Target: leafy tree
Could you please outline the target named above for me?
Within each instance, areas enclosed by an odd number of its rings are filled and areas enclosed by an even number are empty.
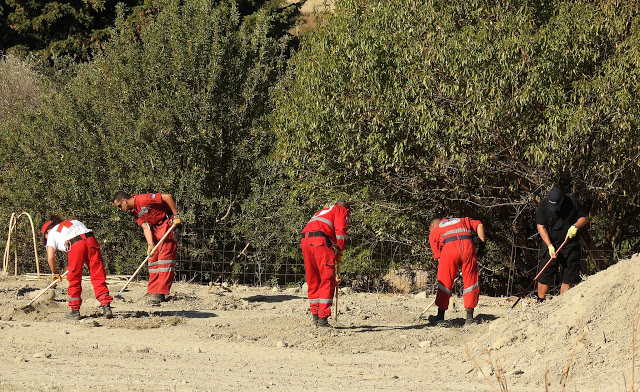
[[[172,193],[178,201],[186,223],[195,226],[221,224],[232,218],[238,202],[249,194],[255,163],[265,152],[264,117],[271,109],[268,89],[282,70],[287,39],[270,38],[271,18],[267,12],[259,11],[249,25],[241,17],[233,3],[214,4],[206,0],[166,0],[156,14],[151,14],[140,24],[127,23],[121,8],[112,39],[92,62],[69,67],[62,86],[43,103],[38,113],[30,116],[17,125],[0,129],[0,144],[5,152],[0,160],[3,171],[0,199],[3,205],[14,209],[27,208],[41,216],[53,211],[64,215],[107,218],[96,229],[107,241],[115,241],[125,233],[131,233],[133,238],[142,239],[131,219],[120,215],[110,202],[116,190],[142,193],[150,191]],[[134,258],[130,253],[143,248],[134,246],[123,250],[117,271],[127,270]]]
[[[370,237],[373,233],[412,245],[413,249],[427,249],[427,222],[435,215],[468,215],[483,219],[488,225],[493,246],[484,264],[506,279],[505,265],[512,246],[536,246],[534,216],[538,202],[557,183],[588,203],[594,218],[591,230],[582,231],[591,248],[603,249],[638,249],[638,233],[633,224],[638,218],[638,145],[630,141],[638,138],[638,3],[609,1],[509,2],[388,1],[380,2],[348,0],[337,3],[335,12],[321,28],[302,38],[300,51],[291,59],[291,72],[274,94],[276,109],[270,119],[278,138],[275,166],[282,175],[271,180],[277,191],[288,190],[290,200],[299,200],[301,206],[316,206],[346,195],[358,201],[356,234]],[[529,269],[536,260],[532,251],[517,256]],[[293,233],[304,221],[282,222]]]

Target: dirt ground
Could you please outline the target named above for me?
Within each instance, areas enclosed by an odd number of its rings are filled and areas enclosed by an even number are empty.
[[[206,286],[176,282],[168,301],[157,308],[144,304],[145,283],[135,284],[113,303],[115,319],[102,319],[89,281],[83,282],[82,321],[66,321],[66,282],[59,284],[54,298],[41,298],[29,314],[19,309],[49,281],[9,277],[0,277],[0,391],[248,391],[263,390],[286,391],[319,390],[361,391],[548,391],[630,391],[632,383],[638,386],[632,371],[634,364],[634,326],[637,321],[640,285],[639,255],[592,276],[566,293],[537,306],[527,297],[508,313],[515,298],[481,298],[476,313],[481,323],[464,328],[462,298],[454,298],[446,317],[454,321],[452,327],[430,326],[426,320],[414,320],[434,299],[423,294],[411,295],[364,294],[342,289],[339,298],[341,326],[333,321],[335,328],[321,329],[312,326],[304,291],[297,289]],[[112,295],[122,287],[123,280],[110,281]],[[424,315],[436,314],[435,306]]]

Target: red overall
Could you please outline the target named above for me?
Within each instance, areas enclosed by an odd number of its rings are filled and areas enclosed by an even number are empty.
[[[175,276],[175,264],[177,256],[177,245],[173,238],[173,232],[171,232],[148,261],[148,265],[149,279],[147,292],[150,294],[163,294],[168,295]],[[172,224],[170,217],[172,213],[169,207],[162,199],[160,193],[151,194],[133,195],[134,199],[134,207],[129,211],[136,219],[139,226],[148,224],[152,232],[154,244],[171,228]]]
[[[480,221],[467,218],[442,219],[439,225],[431,230],[429,240],[435,259],[439,259],[437,276],[438,280],[438,287],[435,304],[442,310],[448,310],[449,300],[452,294],[454,279],[461,268],[464,287],[463,293],[464,307],[468,309],[473,309],[477,306],[479,297],[479,279],[477,261],[474,245],[472,239],[472,233],[476,231]]]
[[[84,234],[81,234],[83,239],[79,240],[71,245],[68,252],[68,268],[67,279],[69,283],[68,290],[69,300],[68,304],[72,310],[79,310],[82,303],[81,292],[82,294],[82,277],[83,265],[87,263],[96,299],[100,302],[101,306],[107,305],[111,303],[113,299],[109,294],[109,291],[105,281],[106,276],[99,244],[94,237],[88,237]]]
[[[306,277],[308,286],[308,295],[311,313],[325,319],[330,316],[336,284],[335,267],[336,256],[333,247],[334,243],[341,252],[344,248],[348,229],[349,212],[346,208],[339,205],[334,205],[316,213],[302,231],[301,245],[305,266]]]

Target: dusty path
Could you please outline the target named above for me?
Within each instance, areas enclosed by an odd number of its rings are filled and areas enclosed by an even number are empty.
[[[504,376],[509,391],[543,391],[546,370],[550,391],[562,391],[562,371],[572,360],[566,390],[619,391],[630,390],[631,381],[633,322],[637,316],[635,306],[640,300],[640,290],[615,284],[618,280],[635,281],[637,257],[592,277],[566,294],[537,307],[526,298],[512,313],[506,313],[514,299],[482,297],[477,312],[483,323],[462,328],[464,312],[460,299],[453,300],[455,307],[446,314],[454,323],[453,328],[431,327],[424,321],[414,324],[414,319],[433,299],[396,295],[344,293],[339,297],[343,313],[339,320],[352,325],[328,330],[311,327],[305,297],[298,289],[278,290],[232,286],[231,291],[183,283],[175,284],[169,301],[156,308],[143,304],[144,284],[136,284],[114,306],[115,319],[101,319],[89,282],[83,282],[83,321],[73,322],[63,319],[67,307],[61,294],[60,299],[37,301],[36,311],[26,314],[14,308],[26,303],[37,287],[44,287],[46,282],[26,282],[22,279],[5,278],[0,283],[0,391],[92,390],[105,391],[252,391],[256,390],[427,391],[499,391],[497,376]],[[629,303],[629,311],[609,308],[608,288],[622,301]],[[606,296],[584,296],[595,289]],[[121,283],[109,286],[116,293]],[[485,360],[494,359],[493,369]]]

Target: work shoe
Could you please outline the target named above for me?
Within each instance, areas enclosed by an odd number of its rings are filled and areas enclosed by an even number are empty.
[[[319,318],[318,314],[313,314],[312,317],[313,315],[312,324],[313,326],[317,326],[317,325]]]
[[[449,327],[452,325],[449,321],[439,317],[435,315],[430,315],[428,318],[429,323],[434,326]]]
[[[109,319],[113,318],[113,315],[112,310],[109,304],[101,306],[103,312],[103,316],[107,319]]]
[[[150,294],[147,300],[147,304],[151,306],[160,306],[162,299],[161,294]]]
[[[65,314],[65,318],[71,320],[76,320],[74,321],[80,320],[81,317],[80,314],[79,310],[71,310],[71,311]]]
[[[536,296],[536,303],[539,304],[543,303],[544,302],[546,297],[545,298],[541,298],[538,296]]]
[[[474,318],[467,318],[465,321],[465,326],[474,325],[479,323],[479,321]]]
[[[159,296],[161,302],[166,302],[167,300],[167,296],[166,298],[165,294],[157,294],[155,295]]]
[[[326,318],[318,317],[316,324],[317,327],[331,327],[331,326],[328,322],[328,318]]]

